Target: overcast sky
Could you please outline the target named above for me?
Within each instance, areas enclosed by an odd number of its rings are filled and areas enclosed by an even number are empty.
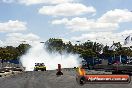
[[[120,42],[123,44],[125,38],[130,35],[132,34],[132,5],[131,7],[132,0],[0,0],[0,46],[7,45],[14,45],[14,46],[22,41],[45,41],[49,39],[50,38],[62,38],[66,41],[69,40],[73,42],[78,41],[78,40],[83,42],[87,40],[96,41],[100,43],[110,45],[114,42]]]

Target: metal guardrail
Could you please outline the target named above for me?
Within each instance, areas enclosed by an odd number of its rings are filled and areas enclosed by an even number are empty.
[[[6,62],[2,62],[4,63],[0,63],[0,77],[4,77],[3,76],[5,77],[7,75],[13,75],[13,74],[25,71],[25,69],[22,65],[21,63],[17,64]]]
[[[0,69],[0,77],[4,77],[13,75],[17,73],[21,73],[22,71],[22,69],[20,68],[13,68],[9,67],[7,68],[8,67]]]

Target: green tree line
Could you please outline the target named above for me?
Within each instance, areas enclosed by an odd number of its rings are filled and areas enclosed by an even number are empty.
[[[30,45],[28,44],[21,44],[17,47],[9,46],[4,47],[0,47],[0,59],[3,60],[10,60],[17,59],[21,56],[26,53],[26,52],[30,47]]]
[[[86,58],[91,58],[95,57],[96,58],[100,58],[100,52],[103,51],[102,55],[103,54],[106,57],[117,55],[124,55],[132,57],[132,51],[131,49],[132,47],[121,47],[123,46],[119,42],[112,44],[117,48],[114,50],[109,50],[109,49],[111,46],[104,45],[96,42],[93,42],[89,40],[83,43],[82,43],[78,41],[76,41],[80,44],[72,44],[71,41],[67,42],[63,42],[63,40],[61,39],[51,38],[44,43],[46,47],[47,51],[51,52],[52,53],[56,52],[61,53],[63,52],[75,54],[79,54],[81,58],[88,59]],[[21,44],[17,47],[9,46],[4,47],[0,47],[0,59],[6,60],[17,59],[21,57],[21,56],[27,52],[27,51],[31,46],[28,44]]]
[[[79,54],[80,56],[81,57],[85,59],[85,58],[88,59],[86,58],[91,58],[96,57],[94,58],[99,58],[101,50],[103,52],[102,54],[106,57],[117,55],[124,55],[132,57],[132,51],[131,49],[132,47],[121,47],[123,46],[119,43],[121,42],[113,43],[113,46],[117,47],[114,49],[116,50],[109,50],[109,49],[111,46],[104,45],[96,42],[93,42],[89,40],[85,41],[87,42],[76,44],[72,44],[69,40],[69,42],[64,43],[62,39],[50,38],[47,42],[46,40],[47,49],[49,52],[53,52],[55,51],[59,52],[59,53],[64,51],[68,53]],[[78,40],[77,42],[79,42]]]

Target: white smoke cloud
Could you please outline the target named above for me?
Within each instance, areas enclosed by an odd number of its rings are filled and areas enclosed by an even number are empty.
[[[53,70],[57,69],[58,64],[61,64],[62,66],[62,68],[72,68],[76,66],[79,66],[79,60],[80,60],[78,55],[66,54],[62,54],[62,57],[61,55],[56,53],[52,54],[48,53],[44,47],[44,45],[39,43],[35,43],[31,45],[33,46],[32,47],[26,54],[22,56],[20,60],[24,68],[25,67],[26,67],[26,71],[33,71],[35,64],[36,63],[45,63],[45,64],[47,68],[47,70]]]

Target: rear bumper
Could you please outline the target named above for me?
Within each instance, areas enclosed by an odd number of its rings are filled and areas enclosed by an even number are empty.
[[[34,70],[46,70],[46,67],[34,67]]]

